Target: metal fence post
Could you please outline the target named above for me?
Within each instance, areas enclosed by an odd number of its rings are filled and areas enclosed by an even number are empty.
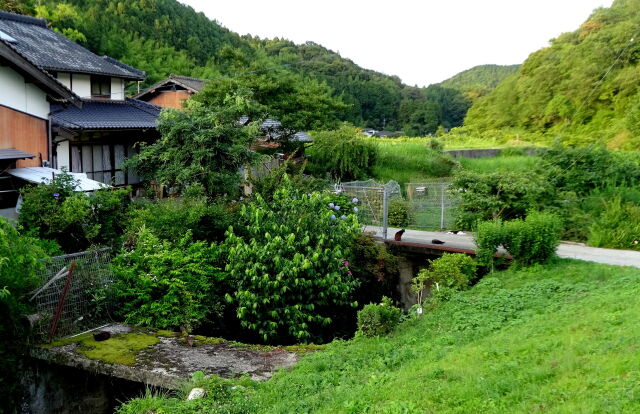
[[[440,228],[443,229],[445,228],[445,222],[444,224],[445,216],[445,198],[444,200],[445,194],[445,186],[443,183],[441,186],[441,213]]]
[[[388,190],[386,186],[383,186],[383,239],[385,240],[387,239],[388,227],[388,215],[389,201],[389,197]]]

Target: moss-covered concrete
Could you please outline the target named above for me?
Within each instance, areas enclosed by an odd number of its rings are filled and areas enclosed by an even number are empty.
[[[313,345],[305,345],[293,347],[276,347],[243,344],[218,338],[210,338],[202,336],[192,336],[189,340],[179,333],[168,331],[155,331],[116,324],[102,329],[111,333],[111,337],[104,341],[95,341],[91,332],[74,337],[60,340],[34,348],[32,352],[33,357],[62,365],[84,369],[91,372],[142,382],[151,385],[166,388],[177,388],[183,381],[188,380],[195,371],[199,371],[228,378],[248,375],[255,380],[263,380],[269,378],[277,369],[291,366],[296,363],[300,354],[319,349]]]

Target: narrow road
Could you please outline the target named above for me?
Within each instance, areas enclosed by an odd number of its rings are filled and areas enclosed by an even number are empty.
[[[590,247],[581,244],[562,242],[557,249],[557,255],[562,258],[569,258],[612,265],[640,267],[640,251],[609,249]],[[476,246],[471,233],[461,234],[448,234],[445,232],[439,232],[412,230],[406,230],[402,237],[402,241],[430,246],[435,246],[431,241],[435,239],[445,242],[438,247],[449,247],[457,249],[475,250]],[[364,231],[372,234],[377,237],[382,237],[382,227],[372,226],[366,226]],[[393,240],[395,233],[401,229],[396,228],[388,228],[388,233],[387,238]]]

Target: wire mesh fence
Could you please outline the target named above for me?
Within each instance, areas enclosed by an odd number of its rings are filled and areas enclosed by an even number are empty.
[[[44,341],[75,334],[103,325],[111,321],[109,312],[114,300],[112,289],[114,279],[111,267],[110,249],[95,250],[55,257],[46,260],[39,276],[42,284],[32,294],[30,299],[35,303],[36,313],[30,317],[34,333],[39,340]]]
[[[376,226],[383,226],[385,221],[385,191],[388,199],[401,197],[401,189],[398,183],[394,181],[390,181],[385,184],[376,182],[375,180],[369,180],[365,181],[355,181],[336,184],[335,189],[359,200],[360,204],[359,209],[359,216],[361,223]]]
[[[406,186],[407,204],[409,227],[423,229],[443,229],[455,227],[455,208],[458,201],[449,193],[450,182],[445,181],[437,182],[407,183]]]

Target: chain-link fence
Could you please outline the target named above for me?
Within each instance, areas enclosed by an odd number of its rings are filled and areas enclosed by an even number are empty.
[[[385,184],[376,182],[375,180],[368,180],[366,181],[355,181],[336,184],[335,189],[359,200],[359,216],[361,223],[376,226],[384,226],[385,220],[385,193],[387,198],[387,215],[388,213],[388,200],[395,198],[401,197],[401,190],[399,184],[393,180]]]
[[[438,182],[406,183],[406,188],[407,204],[409,227],[421,229],[443,229],[452,228],[455,224],[455,212],[456,200],[448,191],[451,182],[442,181]]]
[[[42,270],[39,275],[41,282],[40,287],[32,292],[30,299],[35,303],[36,313],[29,317],[35,334],[39,340],[45,341],[55,338],[76,334],[111,322],[109,311],[113,302],[113,275],[111,267],[110,249],[95,250],[55,257],[47,259]]]

